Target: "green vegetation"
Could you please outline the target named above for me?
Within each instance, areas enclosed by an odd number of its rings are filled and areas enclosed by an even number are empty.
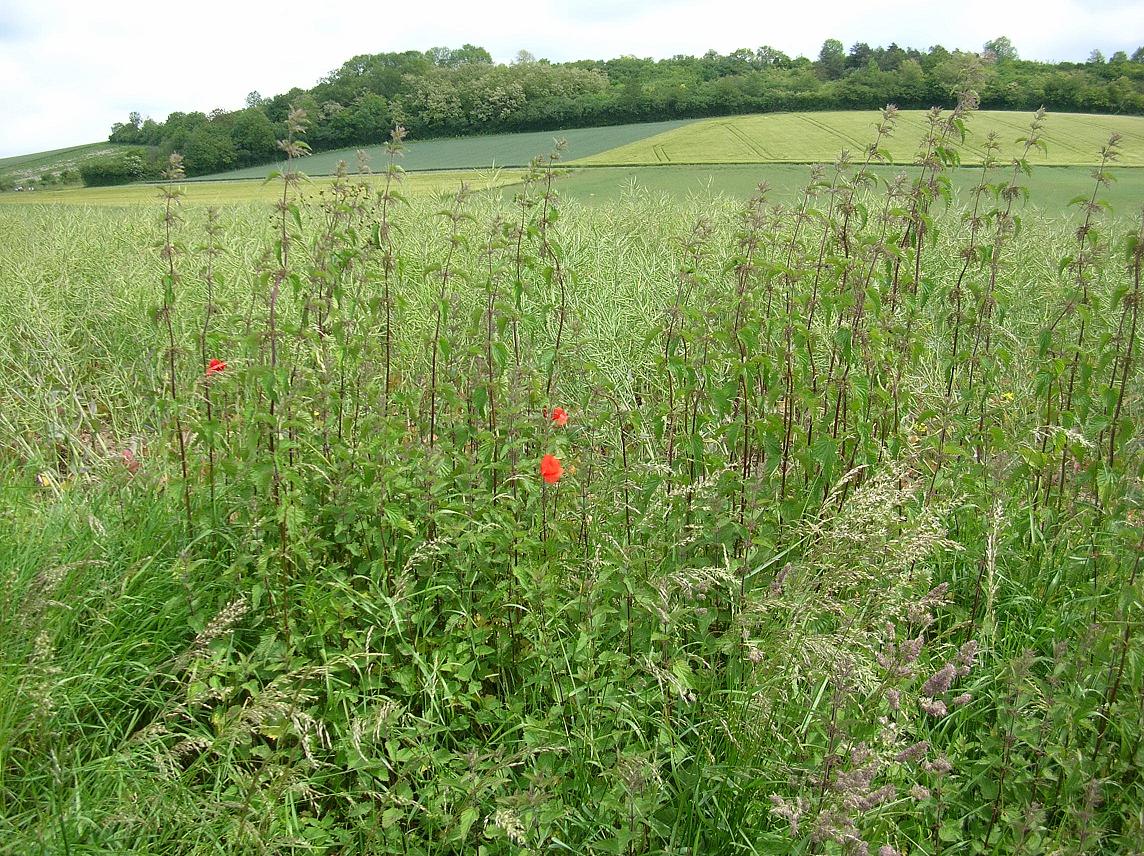
[[[1003,37],[988,41],[979,54],[934,46],[925,51],[856,43],[847,51],[838,40],[826,39],[817,59],[792,58],[770,46],[656,61],[629,56],[606,61],[549,62],[522,55],[511,65],[495,65],[487,51],[475,46],[355,56],[307,91],[296,88],[268,99],[252,91],[242,111],[174,112],[162,122],[135,113],[112,128],[111,141],[157,147],[160,162],[172,151],[183,153],[189,175],[202,175],[264,163],[276,156],[275,139],[283,137],[290,108],[304,108],[312,124],[305,139],[314,151],[376,145],[378,129],[404,124],[414,139],[573,128],[754,113],[859,109],[876,110],[890,103],[909,110],[949,104],[954,92],[973,88],[987,109],[1144,114],[1144,48],[1130,56],[1118,52],[1109,62],[1096,54],[1087,64],[1020,61],[1013,44]]]
[[[107,143],[94,143],[85,145],[0,159],[0,191],[12,190],[16,187],[36,187],[79,182],[79,168],[88,160],[114,153],[120,146]]]
[[[610,203],[629,195],[656,197],[662,195],[677,201],[687,199],[704,200],[720,194],[745,201],[763,181],[770,187],[768,198],[775,202],[791,203],[796,201],[805,183],[807,167],[803,165],[771,164],[646,167],[597,167],[575,170],[559,181],[561,195],[582,203]],[[1091,167],[1052,167],[1036,169],[1026,182],[1030,198],[1016,203],[1016,210],[1027,213],[1037,211],[1052,217],[1068,217],[1075,213],[1074,199],[1091,188]],[[1120,216],[1132,217],[1144,196],[1144,170],[1137,168],[1116,168],[1107,170],[1112,180],[1101,195]],[[979,170],[964,168],[949,171],[951,191],[958,204],[966,204],[979,176]],[[870,171],[885,183],[899,174],[917,175],[915,167],[872,167]]]
[[[0,831],[0,853],[810,854],[1135,853],[1144,847],[1144,448],[1138,428],[1144,418],[1144,211],[1107,211],[1108,170],[1097,169],[1068,220],[1022,207],[1029,165],[1043,122],[1033,117],[1020,158],[1004,160],[991,145],[973,188],[948,185],[962,109],[933,119],[909,174],[876,162],[899,116],[887,109],[872,134],[869,159],[805,169],[796,195],[675,199],[631,192],[603,207],[561,199],[554,158],[537,159],[517,192],[401,194],[394,141],[379,176],[341,176],[310,194],[289,165],[271,185],[275,204],[185,207],[178,157],[152,206],[2,205],[0,288]],[[1100,152],[1103,167],[1120,155],[1113,139]],[[283,148],[297,152],[295,112]]]
[[[683,126],[686,122],[674,121],[604,127],[468,137],[457,139],[410,141],[400,163],[407,170],[449,170],[512,166],[525,167],[538,152],[552,148],[555,135],[567,141],[566,158],[584,158]],[[333,175],[339,161],[345,161],[352,169],[357,163],[357,149],[339,149],[298,159],[297,168],[309,175]],[[264,178],[271,167],[264,165],[235,171],[204,176],[209,179]],[[384,161],[385,146],[373,145],[363,149],[374,164]]]
[[[136,147],[123,147],[112,154],[85,161],[80,167],[79,172],[85,186],[94,187],[118,185],[130,183],[147,177],[147,150]]]
[[[724,195],[739,201],[747,199],[763,181],[770,187],[769,198],[775,202],[795,202],[805,182],[805,165],[771,164],[742,165],[648,166],[573,168],[563,172],[555,180],[562,196],[587,205],[612,204],[629,196],[701,201]],[[1091,186],[1091,169],[1082,167],[1039,168],[1028,178],[1029,200],[1019,204],[1017,211],[1039,211],[1051,217],[1071,216],[1076,207],[1069,204]],[[44,190],[34,194],[0,194],[0,204],[60,204],[86,206],[120,206],[153,205],[158,190],[154,185],[137,184],[112,188],[72,188],[64,190]],[[453,190],[464,180],[476,192],[502,186],[507,201],[521,180],[521,169],[409,172],[402,190],[408,195],[430,195]],[[183,203],[190,206],[273,203],[279,190],[272,184],[249,179],[187,182]],[[1129,217],[1144,195],[1144,169],[1114,168],[1108,170],[1112,180],[1102,194],[1114,211]],[[973,169],[958,169],[949,172],[953,196],[963,204],[978,177]],[[302,188],[307,197],[330,187],[333,178],[316,176]],[[872,167],[870,171],[885,182],[904,171],[902,167]],[[916,174],[916,168],[905,167],[906,174]],[[370,179],[375,185],[383,179]]]
[[[0,194],[0,205],[134,206],[153,205],[160,192],[157,186],[150,184],[133,184],[128,186],[47,190],[33,194]],[[194,207],[240,205],[251,203],[272,204],[280,195],[280,188],[262,181],[251,180],[188,182],[184,188],[183,203]],[[458,170],[409,174],[402,186],[403,193],[409,196],[431,195],[454,190],[463,180],[476,192],[520,182],[520,172],[504,170]],[[305,195],[316,198],[331,188],[334,179],[320,176],[304,182],[300,191]],[[383,176],[366,180],[373,187],[384,182]]]
[[[700,121],[577,160],[583,163],[609,165],[722,163],[831,163],[844,147],[855,158],[862,158],[870,133],[880,116],[877,111],[828,112],[754,115]],[[1054,114],[1044,138],[1048,153],[1033,152],[1029,162],[1038,165],[1074,165],[1099,163],[1098,148],[1114,133],[1121,135],[1126,151],[1120,162],[1126,166],[1144,166],[1144,117]],[[961,149],[961,162],[967,165],[980,164],[989,133],[996,133],[1002,158],[1019,156],[1026,114],[982,110],[972,118],[972,136]],[[894,136],[882,142],[891,163],[913,164],[919,145],[927,131],[926,111],[901,111]]]

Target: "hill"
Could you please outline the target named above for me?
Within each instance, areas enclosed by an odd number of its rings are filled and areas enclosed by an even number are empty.
[[[20,185],[31,180],[39,181],[42,177],[59,175],[69,171],[76,171],[84,161],[107,154],[118,148],[118,144],[106,142],[97,142],[88,144],[4,158],[0,158],[0,188],[4,188],[9,184]]]

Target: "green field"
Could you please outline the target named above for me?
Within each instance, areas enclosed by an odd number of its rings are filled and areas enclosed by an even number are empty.
[[[746,199],[762,181],[771,188],[768,198],[774,202],[792,203],[807,182],[810,167],[803,164],[728,164],[651,167],[596,167],[576,170],[560,180],[561,193],[585,203],[608,203],[628,193],[664,195],[677,199],[702,198],[723,194],[736,199]],[[1092,191],[1091,167],[1038,167],[1027,180],[1030,199],[1019,208],[1037,209],[1053,215],[1065,214],[1073,210],[1071,203],[1078,196]],[[1116,168],[1109,171],[1115,179],[1102,195],[1117,214],[1134,218],[1144,202],[1144,170],[1135,168]],[[980,169],[962,168],[949,172],[954,194],[962,202],[968,201],[968,192],[980,179]],[[872,169],[882,181],[889,181],[899,174],[916,175],[916,168],[885,166]]]
[[[494,135],[452,139],[408,140],[404,155],[399,162],[407,170],[449,170],[479,168],[495,166],[523,166],[538,155],[550,153],[555,138],[565,139],[569,145],[563,159],[583,158],[688,124],[685,120],[603,127]],[[345,160],[351,170],[357,167],[357,149],[342,149],[323,152],[298,160],[296,165],[301,171],[315,175],[333,175],[339,162]],[[273,168],[271,164],[200,177],[200,180],[263,177]],[[386,156],[382,146],[365,147],[375,172],[384,168]]]
[[[611,204],[630,195],[664,197],[679,201],[709,199],[720,195],[743,201],[764,181],[769,185],[771,202],[792,203],[809,177],[809,168],[801,163],[648,167],[600,167],[571,169],[556,180],[560,194],[587,205]],[[0,194],[0,205],[37,205],[120,206],[153,205],[160,190],[155,185],[131,185],[119,187],[49,190],[28,194]],[[1053,216],[1069,216],[1073,211],[1072,200],[1092,189],[1090,167],[1054,167],[1037,169],[1027,181],[1030,192],[1029,202],[1020,204],[1020,210],[1038,210]],[[472,170],[408,173],[401,186],[404,193],[415,196],[449,193],[464,181],[475,191],[519,187],[523,174],[520,169]],[[186,203],[191,206],[272,203],[279,192],[275,185],[255,180],[191,182],[184,185]],[[1109,171],[1115,180],[1102,194],[1117,216],[1134,217],[1144,197],[1144,169],[1118,168]],[[970,188],[979,180],[979,171],[968,168],[950,171],[956,201],[965,202]],[[317,176],[304,185],[308,195],[328,189],[333,179]],[[886,182],[904,170],[898,167],[878,167],[873,171]],[[367,181],[375,187],[382,181],[376,175]],[[906,175],[917,171],[905,168]]]
[[[1140,223],[1074,208],[1066,219],[1056,193],[1093,192],[1079,168],[1038,168],[1027,207],[960,189],[948,210],[909,182],[898,195],[843,179],[796,200],[807,166],[708,167],[709,189],[696,168],[588,169],[450,200],[457,175],[413,176],[407,205],[354,183],[316,182],[277,209],[278,183],[194,184],[188,195],[259,187],[260,197],[225,197],[216,222],[201,204],[167,208],[154,187],[124,189],[96,204],[0,205],[0,750],[0,853],[361,854],[810,854],[1139,853],[1144,845],[1144,566],[1144,385]],[[774,178],[778,205],[744,201],[747,181]],[[625,177],[666,183],[616,194]]]
[[[179,195],[151,186],[6,195],[0,209],[0,762],[0,854],[313,854],[323,856],[574,853],[590,856],[1088,854],[1144,852],[1144,317],[1143,169],[1117,168],[1115,184],[1098,187],[1086,166],[1038,167],[1015,188],[971,194],[977,171],[955,170],[949,206],[914,167],[878,166],[875,181],[829,169],[806,192],[809,165],[599,166],[414,173],[392,199],[380,178],[186,183]],[[767,200],[747,198],[760,180],[774,185]]]
[[[718,163],[831,163],[847,148],[853,158],[861,158],[873,135],[873,126],[880,116],[876,111],[827,112],[753,115],[704,120],[580,159],[585,164],[622,165]],[[1114,131],[1123,135],[1124,154],[1120,162],[1128,166],[1144,166],[1144,118],[1106,115],[1049,114],[1042,136],[1048,148],[1047,156],[1034,152],[1032,162],[1038,165],[1083,165],[1099,162],[1098,150]],[[962,163],[980,162],[983,142],[990,131],[998,133],[1002,160],[1020,153],[1016,139],[1026,135],[1031,117],[1028,113],[981,111],[969,120],[970,137],[962,148]],[[897,131],[885,144],[893,163],[912,164],[926,127],[924,111],[900,111]]]
[[[122,186],[91,188],[72,188],[21,193],[0,194],[0,206],[7,205],[134,206],[154,204],[160,193],[160,186],[152,184],[134,184]],[[463,181],[476,192],[519,182],[519,170],[488,169],[484,170],[451,170],[405,174],[399,185],[402,193],[417,196],[452,191]],[[236,180],[212,182],[189,182],[181,185],[184,192],[183,201],[191,206],[223,206],[233,204],[263,203],[270,204],[281,196],[281,187],[258,180]],[[317,175],[302,184],[305,194],[316,195],[330,188],[333,178]],[[365,180],[373,188],[381,187],[385,177],[372,175]]]
[[[37,178],[45,173],[55,173],[67,169],[76,169],[83,161],[106,154],[115,150],[116,144],[102,142],[0,159],[0,179],[11,179],[16,182],[31,178]]]
[[[631,125],[593,129],[412,142],[400,164],[410,172],[406,189],[416,194],[450,190],[463,178],[479,191],[520,182],[520,167],[488,168],[491,164],[521,164],[549,150],[554,136],[570,140],[565,162],[580,168],[559,178],[562,192],[587,204],[610,202],[630,190],[679,198],[724,194],[743,200],[763,181],[772,187],[771,200],[791,202],[806,181],[806,161],[833,162],[843,146],[859,153],[871,136],[876,112],[755,115],[725,119]],[[1042,135],[1049,154],[1032,153],[1035,171],[1029,183],[1032,206],[1051,213],[1068,212],[1070,202],[1090,185],[1089,164],[1112,131],[1123,134],[1123,151],[1105,196],[1116,212],[1130,216],[1144,196],[1144,170],[1129,168],[1144,164],[1144,119],[1138,117],[1049,115]],[[271,169],[268,165],[210,177],[211,181],[188,181],[186,200],[192,204],[219,204],[269,201],[275,193],[260,181]],[[127,205],[152,201],[156,190],[147,184],[128,187],[39,191],[33,194],[0,194],[0,204],[28,204]],[[1001,157],[1012,156],[1029,115],[985,111],[971,117],[967,139],[959,148],[965,166],[979,160],[982,140],[993,129],[1003,142]],[[0,168],[33,173],[106,150],[98,144],[1,160]],[[909,166],[922,130],[921,111],[902,111],[896,132],[885,146],[894,160]],[[298,161],[299,168],[318,177],[333,172],[341,158],[356,166],[356,152],[347,150],[319,154]],[[963,197],[980,175],[970,167],[950,172],[954,190]],[[373,169],[380,170],[385,163],[381,148],[371,149]],[[898,167],[876,167],[875,172],[885,181],[894,177]],[[328,186],[329,179],[319,177],[312,182],[315,190]]]

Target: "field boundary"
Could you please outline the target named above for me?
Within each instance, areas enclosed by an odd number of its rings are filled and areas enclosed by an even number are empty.
[[[582,170],[617,169],[660,169],[678,167],[708,167],[712,168],[775,165],[798,166],[830,165],[831,161],[799,159],[763,161],[672,161],[652,163],[625,163],[621,162],[603,163],[580,163],[573,161],[555,167],[558,173]],[[267,177],[250,177],[218,178],[204,177],[185,182],[189,184],[266,182]],[[407,175],[461,172],[470,173],[482,168],[420,168],[403,170]],[[1091,167],[1092,163],[1057,163],[1053,164],[1034,164],[1034,169],[1067,169]],[[1118,170],[1144,170],[1144,164],[1124,164],[1116,163],[1110,168]],[[153,180],[121,186],[162,186],[171,183],[163,180]],[[911,162],[891,162],[875,165],[885,167],[915,167],[919,165]],[[498,164],[497,170],[527,169],[529,164]],[[335,173],[302,173],[308,177],[321,178],[332,177]],[[968,164],[960,168],[973,169],[980,164]],[[349,177],[359,177],[358,173],[350,173]],[[382,173],[370,173],[376,177]]]

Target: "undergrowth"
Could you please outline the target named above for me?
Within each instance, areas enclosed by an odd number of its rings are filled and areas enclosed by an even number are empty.
[[[1026,157],[1002,163],[990,138],[975,190],[950,208],[948,174],[972,125],[972,94],[951,111],[932,111],[913,178],[876,179],[897,115],[887,107],[868,147],[813,171],[794,205],[709,201],[681,207],[629,195],[613,211],[566,206],[559,200],[559,148],[535,161],[514,198],[459,190],[430,208],[400,195],[402,130],[394,131],[381,183],[347,174],[316,195],[288,165],[275,208],[183,214],[175,159],[157,213],[29,209],[9,214],[0,447],[7,501],[0,525],[0,852],[597,853],[1131,853],[1143,848],[1141,593],[1141,220],[1102,207],[1103,166],[1071,223],[1021,220]],[[295,110],[281,146],[290,159],[305,153],[305,115]],[[1040,112],[1023,140],[1025,156],[1040,145]]]

